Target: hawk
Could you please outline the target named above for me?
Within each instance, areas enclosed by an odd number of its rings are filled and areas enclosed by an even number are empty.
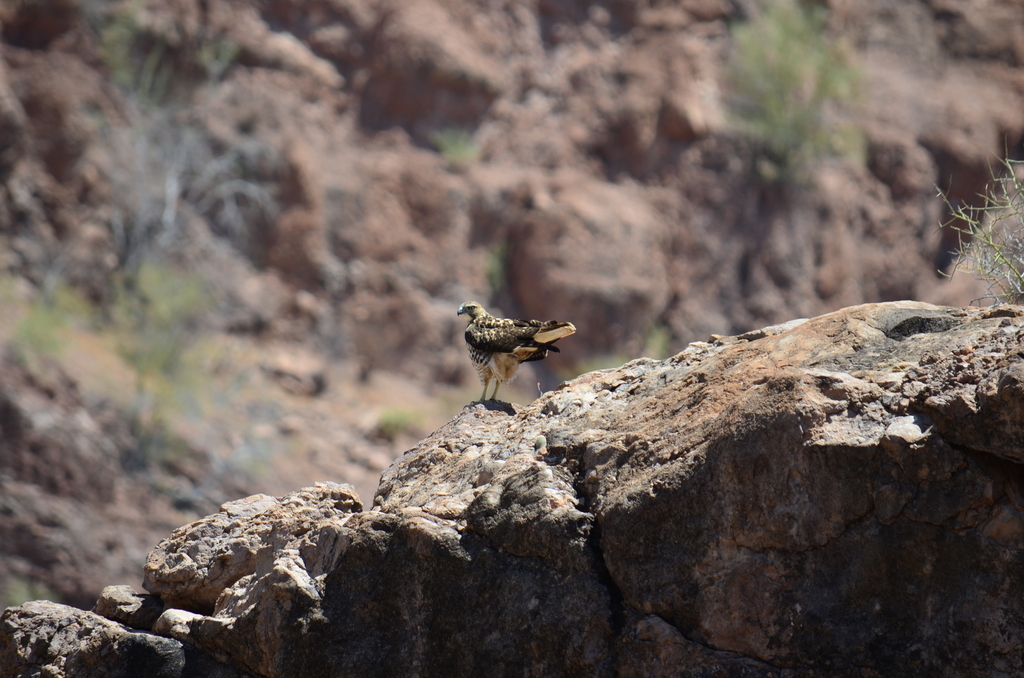
[[[457,315],[466,315],[468,319],[465,337],[470,357],[484,386],[481,400],[485,399],[490,381],[496,381],[490,400],[494,400],[499,386],[512,381],[520,363],[544,359],[549,351],[560,352],[553,344],[559,339],[575,333],[576,329],[572,323],[566,322],[510,319],[498,318],[490,315],[479,302],[471,301],[460,305]]]

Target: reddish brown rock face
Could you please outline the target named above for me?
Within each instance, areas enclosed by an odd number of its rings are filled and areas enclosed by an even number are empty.
[[[258,387],[286,392],[294,409],[252,426],[291,455],[270,478],[254,479],[221,462],[248,445],[233,421],[179,426],[187,450],[160,469],[146,468],[128,414],[57,368],[0,360],[0,589],[32,581],[68,603],[88,607],[106,582],[134,581],[149,549],[174,527],[249,493],[285,494],[320,479],[351,483],[367,498],[390,461],[448,416],[387,435],[366,408],[391,408],[390,394],[419,393],[415,407],[445,389],[476,384],[452,307],[476,297],[503,315],[566,319],[576,324],[573,351],[522,368],[517,384],[550,388],[591,360],[679,352],[690,342],[867,303],[907,298],[966,306],[985,293],[970,277],[939,278],[956,246],[935,189],[968,204],[984,189],[997,156],[1019,157],[1023,126],[1021,13],[1015,3],[829,2],[828,30],[847,39],[863,72],[864,96],[848,118],[865,134],[865,158],[824,160],[805,186],[780,186],[755,179],[753,147],[729,123],[725,64],[733,46],[730,29],[761,5],[713,0],[655,3],[363,1],[146,0],[143,4],[42,0],[0,3],[0,337],[10,337],[8,284],[26,304],[65,282],[100,308],[111,301],[113,276],[155,253],[201,277],[218,303],[207,320],[213,332],[242,353],[260,353]],[[237,665],[270,672],[323,658],[280,649],[304,646],[301,633],[345,643],[389,605],[434,590],[386,640],[360,638],[362,660],[388,647],[415,663],[432,646],[460,652],[459,666],[502,665],[507,672],[678,674],[681,662],[736,675],[804,666],[818,656],[823,676],[863,663],[925,674],[934,665],[1002,669],[1019,636],[1015,562],[1020,547],[1021,373],[1016,316],[1002,318],[902,308],[831,315],[785,332],[691,347],[673,363],[644,362],[579,380],[523,409],[465,413],[385,476],[378,512],[353,513],[351,535],[313,509],[327,539],[352,539],[354,554],[329,581],[335,594],[364,566],[377,573],[375,584],[320,603],[328,572],[268,545],[246,583],[212,577],[203,592],[166,590],[167,599],[201,617],[171,616],[162,627],[220,653],[237,652]],[[274,613],[241,621],[269,641],[257,651],[238,644],[226,621],[272,589],[308,612],[295,639],[277,646]],[[445,636],[448,623],[489,605],[505,614],[492,634]],[[428,642],[403,646],[422,612],[450,603],[452,617],[432,620]],[[920,635],[964,640],[956,658],[915,642]],[[336,622],[350,608],[369,609],[342,630],[325,630],[317,613]],[[549,439],[544,459],[523,459],[540,432]],[[509,642],[538,615],[533,645]],[[470,582],[467,595],[446,588],[449,572]],[[666,526],[670,538],[644,536],[644,523]],[[147,62],[172,75],[143,82]],[[572,609],[548,609],[557,597],[580,602]]]
[[[96,299],[106,296],[105,278],[136,253],[117,228],[163,212],[168,186],[178,182],[182,224],[151,228],[189,233],[192,247],[178,254],[238,295],[252,280],[250,264],[320,297],[334,321],[321,323],[316,333],[371,369],[395,369],[413,380],[471,383],[473,373],[442,347],[456,323],[426,308],[478,297],[510,316],[565,317],[593,330],[579,335],[580,357],[639,354],[653,331],[664,332],[674,349],[713,333],[735,332],[858,303],[908,298],[966,305],[981,292],[969,279],[951,287],[934,273],[956,243],[936,231],[943,209],[934,187],[970,203],[989,179],[990,160],[1013,151],[1024,135],[1013,24],[1003,7],[977,2],[961,12],[931,10],[918,2],[895,10],[869,0],[833,8],[829,28],[849,38],[863,71],[864,103],[850,114],[866,138],[866,163],[835,161],[814,168],[814,181],[794,191],[751,181],[752,148],[728,126],[725,60],[730,52],[727,23],[748,19],[725,2],[695,2],[664,8],[601,7],[582,4],[492,10],[473,3],[312,3],[152,2],[135,16],[120,6],[98,13],[74,1],[15,4],[0,10],[5,48],[0,69],[0,174],[0,223],[18,226],[10,243],[18,273],[38,282],[58,256],[70,281]],[[171,76],[158,91],[119,90],[150,56]],[[245,170],[217,180],[246,186],[231,202],[217,201],[199,175],[221,166]],[[434,133],[465,129],[469,161]],[[391,327],[376,339],[365,336],[365,326],[386,316]],[[164,120],[153,99],[178,112]],[[268,324],[289,326],[283,309]]]

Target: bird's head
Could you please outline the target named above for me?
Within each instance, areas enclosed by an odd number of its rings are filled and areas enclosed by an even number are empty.
[[[474,301],[470,301],[462,304],[458,309],[458,315],[467,315],[470,323],[478,318],[487,316],[488,314],[480,303]]]

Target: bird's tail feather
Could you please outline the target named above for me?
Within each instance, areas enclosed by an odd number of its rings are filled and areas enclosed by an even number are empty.
[[[570,335],[576,333],[576,328],[572,323],[564,322],[542,330],[535,334],[533,339],[540,343],[549,343]]]

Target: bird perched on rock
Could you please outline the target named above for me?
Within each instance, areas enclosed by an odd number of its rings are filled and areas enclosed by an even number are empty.
[[[560,352],[553,344],[559,339],[575,333],[576,329],[572,323],[565,322],[495,318],[488,313],[479,302],[471,301],[460,305],[457,315],[466,315],[468,320],[465,337],[470,357],[484,386],[480,400],[484,400],[491,380],[496,382],[490,400],[494,400],[499,386],[512,381],[520,363],[544,359],[549,351]]]

